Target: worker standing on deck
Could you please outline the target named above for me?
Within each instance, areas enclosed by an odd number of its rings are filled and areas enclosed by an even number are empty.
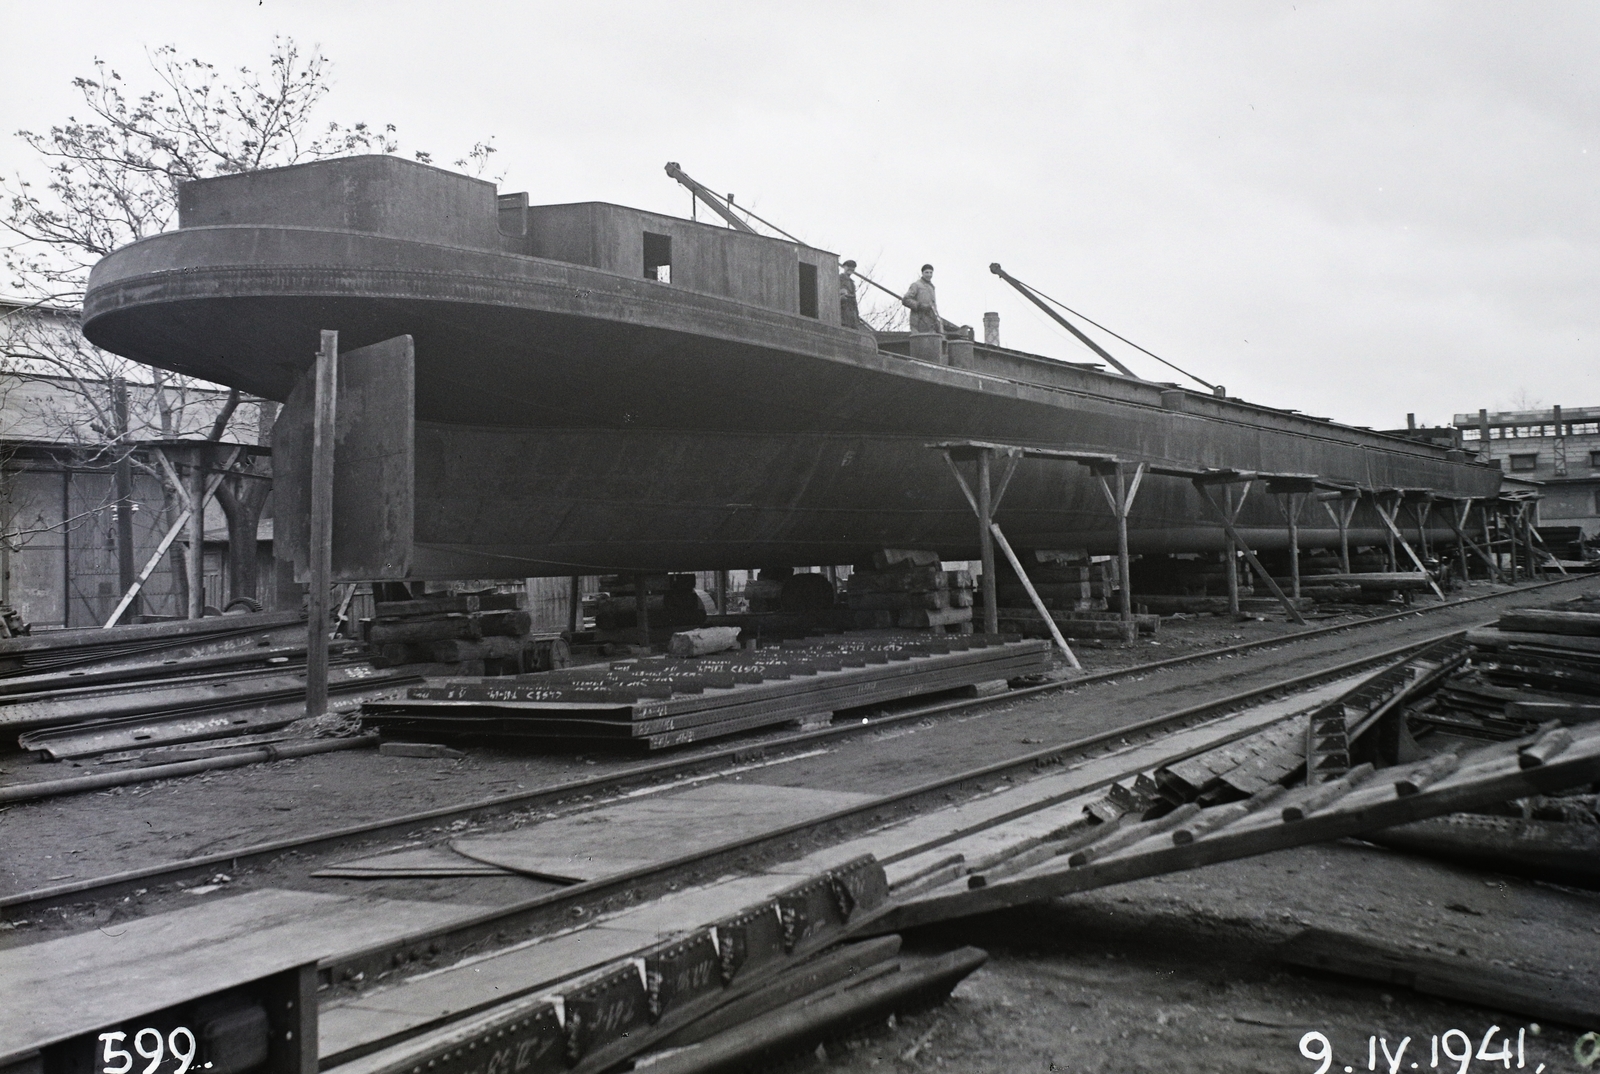
[[[858,262],[853,260],[842,261],[839,283],[839,298],[841,325],[846,328],[861,328],[856,286],[853,277]]]
[[[923,264],[920,277],[912,283],[901,302],[910,310],[910,328],[913,333],[940,333],[941,321],[936,302],[936,294],[932,279],[934,269],[931,264]]]

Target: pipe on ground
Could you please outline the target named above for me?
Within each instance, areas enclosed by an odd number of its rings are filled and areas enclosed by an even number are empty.
[[[0,803],[28,801],[92,790],[189,775],[219,769],[241,767],[250,764],[350,749],[374,747],[378,744],[378,735],[364,735],[356,737],[320,740],[299,744],[279,745],[273,744],[216,757],[79,777],[51,780],[0,788]]]

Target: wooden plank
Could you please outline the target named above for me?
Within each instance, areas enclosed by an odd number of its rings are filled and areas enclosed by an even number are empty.
[[[1062,805],[1065,811],[1080,811],[1110,784],[1171,762],[1173,758],[1214,748],[1220,739],[1241,737],[1347,692],[1370,676],[1357,675],[1322,686],[1311,692],[1257,706],[1081,762],[1066,770],[997,791],[816,852],[795,863],[798,869],[823,869],[866,853],[885,863],[886,872],[903,881],[956,854],[957,841],[994,829],[994,834],[970,845],[998,851],[1010,838],[1021,852],[1034,844],[1026,820],[1039,810]],[[1013,821],[1024,822],[1010,837],[1005,833]],[[962,877],[971,866],[964,862]]]
[[[702,848],[706,849],[841,809],[872,797],[864,794],[747,783],[720,783],[636,799],[582,813],[530,825],[512,832],[453,840],[452,849],[472,859],[550,880],[585,881],[644,867]]]
[[[1461,767],[1414,793],[1400,794],[1399,784],[1422,765],[1397,766],[1359,783],[1339,799],[1294,822],[1282,819],[1327,785],[1305,788],[1282,797],[1283,812],[1266,808],[1179,845],[1166,833],[1157,832],[1100,860],[1073,868],[1057,859],[978,890],[962,890],[950,884],[902,904],[885,918],[882,928],[889,931],[977,913],[1309,843],[1335,839],[1533,794],[1559,790],[1600,777],[1600,727],[1572,732],[1571,744],[1533,767],[1521,767],[1517,743],[1497,743],[1463,756]]]
[[[335,444],[337,403],[338,333],[323,330],[321,347],[312,371],[314,377],[311,464],[308,484],[310,489],[308,545],[308,650],[306,676],[306,716],[319,717],[327,712],[331,574],[334,515]]]
[[[119,922],[115,926],[0,952],[0,980],[5,981],[6,1002],[0,1004],[0,1060],[74,1035],[85,1028],[133,1017],[149,1007],[151,994],[159,994],[163,1005],[177,1004],[255,978],[309,962],[335,957],[405,933],[438,928],[481,911],[481,907],[329,895],[265,888],[234,897],[213,899],[185,909]]]

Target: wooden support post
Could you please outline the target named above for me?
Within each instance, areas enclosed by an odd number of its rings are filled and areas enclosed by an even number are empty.
[[[1469,523],[1473,501],[1469,498],[1463,502],[1459,523],[1453,516],[1447,516],[1458,537],[1458,548],[1461,553],[1463,577],[1467,577],[1466,550],[1470,549],[1485,562],[1490,582],[1498,582],[1502,579],[1499,565],[1486,549],[1481,548],[1467,535],[1466,528]],[[1484,528],[1487,536],[1487,522],[1484,514]]]
[[[643,572],[636,572],[634,576],[636,609],[636,623],[639,633],[639,644],[648,649],[651,643],[650,638],[649,603],[648,576]]]
[[[1131,558],[1128,546],[1128,517],[1147,466],[1143,463],[1136,464],[1132,482],[1127,482],[1124,463],[1119,461],[1109,464],[1094,463],[1091,468],[1116,520],[1118,537],[1119,589],[1119,612],[1124,623],[1133,621],[1131,590]],[[1114,477],[1117,491],[1112,492],[1111,481]]]
[[[726,568],[716,571],[715,580],[715,599],[718,615],[728,615],[729,572]]]
[[[188,525],[188,538],[189,550],[187,560],[188,599],[187,618],[193,620],[202,618],[204,613],[203,533],[204,515],[205,472],[203,467],[204,449],[195,448],[187,474],[188,494],[192,508]]]
[[[113,431],[117,439],[119,452],[114,472],[114,481],[116,501],[116,533],[119,591],[125,593],[134,587],[136,576],[133,521],[134,501],[131,449],[128,444],[129,430],[129,411],[127,386],[124,378],[118,377],[111,381],[114,427]],[[139,615],[136,596],[132,614]]]
[[[1491,528],[1489,501],[1485,500],[1479,504],[1480,521],[1484,539],[1484,545],[1493,562],[1492,581],[1503,584],[1504,576],[1494,541],[1494,535]]]
[[[1119,461],[1115,466],[1116,489],[1114,499],[1104,477],[1101,481],[1103,490],[1112,501],[1113,510],[1117,521],[1119,576],[1119,609],[1123,622],[1130,624],[1133,620],[1131,588],[1131,560],[1128,535],[1128,515],[1145,471],[1145,463],[1137,464],[1132,482],[1127,482],[1123,463]]]
[[[1262,565],[1234,525],[1232,496],[1225,497],[1226,509],[1215,502],[1207,492],[1207,482],[1197,477],[1193,482],[1202,499],[1219,518],[1231,543],[1242,552],[1247,562],[1259,579],[1280,602],[1293,622],[1299,625],[1306,625],[1306,621],[1293,601],[1289,599]],[[1229,486],[1224,485],[1224,491],[1228,491]],[[1242,507],[1243,493],[1239,502]]]
[[[315,718],[326,713],[328,696],[329,627],[332,563],[333,489],[337,402],[338,335],[336,331],[322,330],[321,347],[316,357],[310,504],[310,582],[308,596],[308,637],[306,715]]]
[[[977,504],[983,584],[984,625],[986,633],[993,634],[998,633],[998,609],[996,568],[991,530],[993,526],[992,512],[992,464],[991,451],[984,449],[977,454],[978,479]],[[1054,622],[1047,614],[1047,621]]]
[[[1525,552],[1527,558],[1528,574],[1530,581],[1534,578],[1536,570],[1541,579],[1547,575],[1539,561],[1534,544],[1533,503],[1525,503],[1520,513]]]
[[[1349,527],[1355,510],[1359,503],[1359,493],[1354,490],[1345,490],[1321,500],[1324,509],[1337,527],[1340,537],[1339,555],[1341,571],[1346,574],[1351,573],[1349,538]]]
[[[1081,668],[1081,664],[1062,635],[1053,616],[1035,590],[1020,561],[997,525],[991,522],[989,528],[995,541],[1000,545],[1003,553],[1016,573],[1035,608],[1042,618],[1057,645],[1066,657],[1070,666],[1076,669]]]
[[[1225,546],[1225,573],[1230,614],[1236,616],[1241,612],[1237,563],[1237,545],[1233,542],[1231,521],[1234,516],[1234,507],[1231,485],[1224,485],[1224,509],[1230,522],[1225,528],[1227,535]]]
[[[1288,493],[1289,514],[1288,527],[1290,546],[1291,584],[1291,597],[1297,600],[1301,597],[1301,583],[1298,536],[1298,516],[1304,499],[1297,498],[1300,494]]]
[[[567,620],[567,627],[569,635],[579,633],[583,624],[582,607],[581,576],[570,576],[568,593],[569,605]]]
[[[1289,541],[1291,592],[1292,597],[1297,600],[1301,597],[1301,584],[1298,533],[1298,519],[1307,499],[1312,493],[1314,486],[1308,483],[1305,492],[1279,491],[1281,498],[1279,506],[1286,519]],[[1270,482],[1267,491],[1274,491]]]

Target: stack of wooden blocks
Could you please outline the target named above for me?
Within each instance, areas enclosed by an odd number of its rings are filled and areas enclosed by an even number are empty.
[[[363,623],[365,640],[372,651],[372,662],[380,667],[427,663],[455,665],[454,673],[464,675],[509,674],[566,667],[570,660],[568,646],[561,638],[532,636],[530,614],[521,608],[521,593],[484,593],[480,594],[442,595],[403,601],[381,601],[376,604],[374,619]]]
[[[969,570],[943,570],[937,553],[924,550],[885,550],[875,553],[870,569],[860,565],[852,573],[847,584],[847,603],[856,629],[893,628],[953,630],[959,633],[972,632],[974,580]]]
[[[1040,550],[1022,553],[1021,558],[1029,580],[1047,608],[1056,611],[1105,611],[1108,607],[1108,595],[1117,588],[1115,560],[1094,562],[1082,553]],[[1008,563],[997,563],[997,598],[1000,606],[1006,608],[1032,608],[1032,603],[1022,583]]]

